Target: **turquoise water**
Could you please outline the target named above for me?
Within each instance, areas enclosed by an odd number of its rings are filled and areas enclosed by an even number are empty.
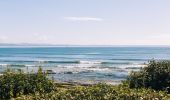
[[[15,69],[21,69],[25,71],[35,71],[39,68],[36,66],[42,66],[44,70],[53,70],[56,74],[51,75],[56,80],[64,82],[65,81],[83,82],[92,81],[98,82],[107,81],[105,82],[117,81],[125,79],[129,72],[133,70],[139,70],[139,68],[145,66],[148,62],[148,60],[155,59],[160,60],[164,59],[169,60],[170,58],[170,48],[166,47],[41,47],[33,48],[29,47],[23,48],[19,48],[15,47],[17,48],[0,48],[0,72],[2,72],[8,68]]]

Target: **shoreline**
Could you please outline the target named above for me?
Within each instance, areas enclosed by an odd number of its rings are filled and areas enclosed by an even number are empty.
[[[84,86],[95,85],[100,83],[104,83],[108,85],[118,85],[122,83],[121,81],[108,81],[94,82],[90,81],[86,82],[82,82],[70,81],[60,82],[62,81],[55,81],[54,80],[55,84],[65,84],[76,85],[74,86],[79,85]]]

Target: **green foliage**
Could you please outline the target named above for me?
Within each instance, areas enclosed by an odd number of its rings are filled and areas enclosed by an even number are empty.
[[[153,89],[143,89],[145,88],[137,89],[131,89],[127,86],[129,85],[123,85],[115,86],[103,84],[96,84],[98,85],[88,86],[78,86],[71,89],[59,89],[59,90],[44,94],[37,93],[33,95],[25,95],[14,99],[17,100],[25,100],[23,99],[27,98],[27,100],[168,100],[170,97],[170,96],[168,96],[166,92],[151,90]]]
[[[142,88],[140,87],[151,88],[157,90],[167,90],[168,87],[170,87],[170,61],[150,61],[147,67],[142,68],[139,72],[132,72],[129,76],[127,80],[127,81],[129,84],[131,88]]]
[[[0,77],[0,100],[1,100],[5,99],[3,100],[10,99],[12,97],[16,97],[21,95],[24,94],[22,95],[30,94],[34,94],[38,92],[45,93],[51,92],[54,88],[54,85],[52,81],[48,80],[45,73],[43,73],[41,68],[40,67],[38,73],[34,74],[26,74],[21,71],[16,71],[18,72],[14,71],[8,70],[1,76]]]
[[[26,74],[21,71],[15,72],[13,72],[9,70],[5,72],[1,77],[0,75],[0,100],[5,100],[9,99],[18,100],[170,100],[170,95],[166,91],[162,91],[162,90],[166,90],[167,87],[170,87],[170,61],[150,61],[150,62],[147,67],[143,68],[139,71],[137,72],[133,72],[129,75],[128,79],[121,84],[116,86],[104,84],[100,84],[88,86],[68,86],[66,87],[61,84],[58,85],[53,83],[54,82],[50,80],[45,76],[47,76],[42,70],[40,67],[38,71],[36,74]]]

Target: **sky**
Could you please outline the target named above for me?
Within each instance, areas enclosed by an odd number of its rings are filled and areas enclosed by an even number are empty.
[[[0,0],[0,43],[24,43],[47,44],[51,44],[84,45],[170,45],[170,0]]]

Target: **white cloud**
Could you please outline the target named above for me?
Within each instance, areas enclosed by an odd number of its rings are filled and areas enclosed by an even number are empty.
[[[33,39],[39,41],[48,41],[49,37],[47,34],[39,33],[33,33]]]
[[[7,36],[0,36],[0,42],[5,42],[9,39],[8,38]]]
[[[102,18],[92,17],[64,17],[64,19],[71,21],[102,21],[103,19]]]

